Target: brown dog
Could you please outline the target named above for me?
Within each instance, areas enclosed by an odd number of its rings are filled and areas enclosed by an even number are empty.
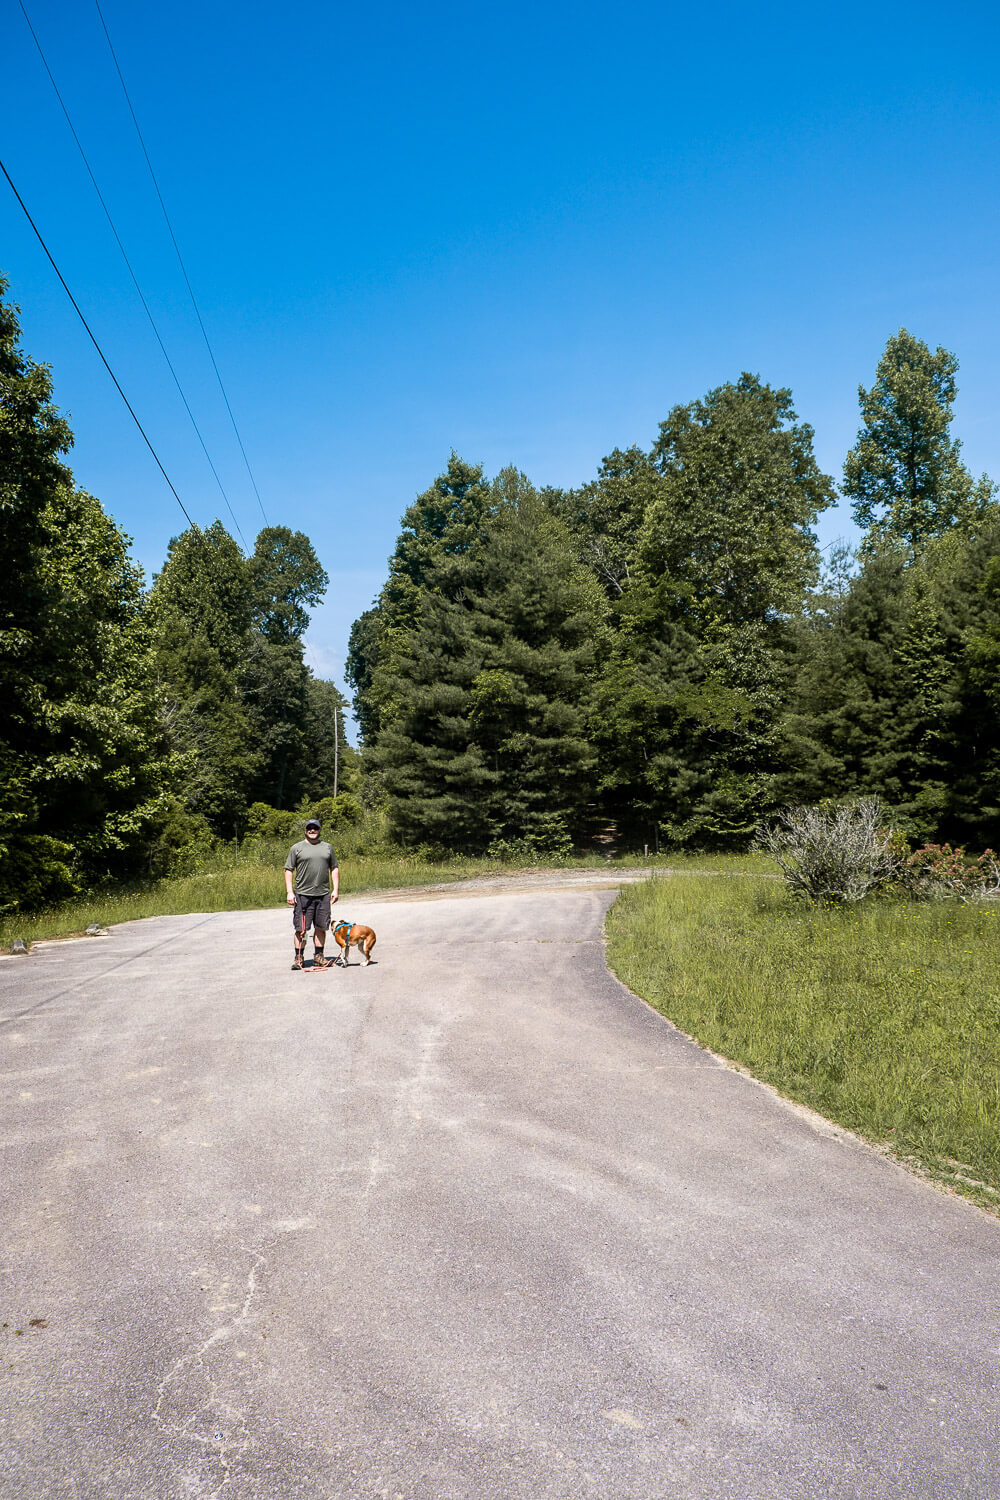
[[[348,966],[350,949],[353,944],[363,955],[366,967],[372,962],[370,955],[376,941],[376,935],[373,929],[365,925],[345,921],[334,924],[333,935],[342,952],[335,961],[339,965]]]

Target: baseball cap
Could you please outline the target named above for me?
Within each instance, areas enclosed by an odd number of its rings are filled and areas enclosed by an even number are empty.
[[[321,822],[316,818],[311,818],[306,821],[305,826],[306,829],[314,828],[318,830],[321,828]]]

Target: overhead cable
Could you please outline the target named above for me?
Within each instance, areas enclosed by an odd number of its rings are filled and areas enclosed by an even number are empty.
[[[228,496],[217,471],[174,366],[170,358],[152,313],[90,164],[88,158],[23,1],[19,0],[20,7],[86,169],[154,334],[225,503],[245,549],[247,545]]]
[[[10,175],[4,163],[0,158],[0,169],[3,173],[76,312],[166,482],[190,526],[198,533],[199,529],[190,516],[141,423],[119,382],[97,339],[72,293]]]
[[[268,520],[259,491],[219,369],[195,295],[136,115],[99,1],[94,1],[108,45],[149,171],[181,270],[240,449],[259,506],[266,525]]]

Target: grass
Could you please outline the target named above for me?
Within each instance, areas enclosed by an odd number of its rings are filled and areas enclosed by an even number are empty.
[[[846,909],[794,903],[777,881],[692,879],[656,880],[623,891],[607,919],[609,962],[621,980],[698,1041],[795,1099],[995,1210],[1000,1202],[1000,907],[877,901]]]
[[[256,857],[226,866],[214,860],[215,868],[136,886],[116,886],[80,897],[50,909],[0,918],[0,949],[7,949],[17,936],[29,942],[84,931],[88,925],[98,924],[104,927],[141,918],[185,913],[268,908],[285,905],[282,871],[287,850],[283,845],[279,855],[269,859],[263,851],[255,851]],[[463,861],[438,864],[398,854],[394,856],[363,856],[342,868],[341,897],[365,891],[414,886],[456,880],[477,872]]]

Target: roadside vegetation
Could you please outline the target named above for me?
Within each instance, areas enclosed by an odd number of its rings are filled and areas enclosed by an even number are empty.
[[[285,905],[282,870],[290,844],[303,836],[305,819],[315,809],[311,806],[284,815],[265,808],[265,825],[279,823],[281,830],[246,839],[240,844],[206,846],[184,874],[132,883],[114,883],[40,910],[0,915],[0,951],[8,951],[16,938],[31,942],[84,932],[91,924],[105,927],[142,918],[198,912],[264,909]],[[447,883],[482,875],[546,869],[671,868],[714,870],[724,874],[756,870],[770,864],[758,855],[650,856],[628,855],[610,860],[599,852],[552,857],[523,848],[505,849],[479,857],[448,854],[427,848],[405,850],[391,840],[383,813],[371,813],[338,828],[325,798],[317,807],[325,815],[324,834],[333,844],[341,865],[341,898],[363,893]]]
[[[746,372],[670,409],[648,446],[614,450],[579,488],[538,487],[513,465],[491,476],[454,452],[435,480],[405,506],[385,585],[351,630],[345,665],[362,749],[346,743],[347,701],[333,682],[314,677],[305,656],[310,619],[330,580],[310,537],[283,525],[237,541],[220,521],[179,532],[148,583],[120,526],[77,482],[66,461],[74,436],[54,401],[53,375],[21,348],[18,312],[0,280],[0,914],[24,918],[94,892],[166,881],[185,904],[214,886],[220,902],[251,903],[254,841],[281,838],[308,798],[330,803],[325,832],[384,815],[397,855],[418,868],[441,857],[507,862],[570,861],[602,831],[617,849],[745,851],[761,823],[792,807],[877,797],[909,844],[985,851],[1000,844],[1000,510],[994,482],[972,476],[951,433],[958,360],[901,330],[890,338],[861,404],[861,425],[839,486],[862,533],[857,553],[821,554],[814,528],[839,491],[817,463],[811,426],[797,416],[791,391]],[[950,878],[943,859],[933,859],[932,879]]]
[[[693,1038],[775,1088],[987,1206],[1000,1205],[1000,904],[879,898],[855,904],[798,900],[778,881],[661,878],[623,891],[607,918],[608,962],[623,982]]]

